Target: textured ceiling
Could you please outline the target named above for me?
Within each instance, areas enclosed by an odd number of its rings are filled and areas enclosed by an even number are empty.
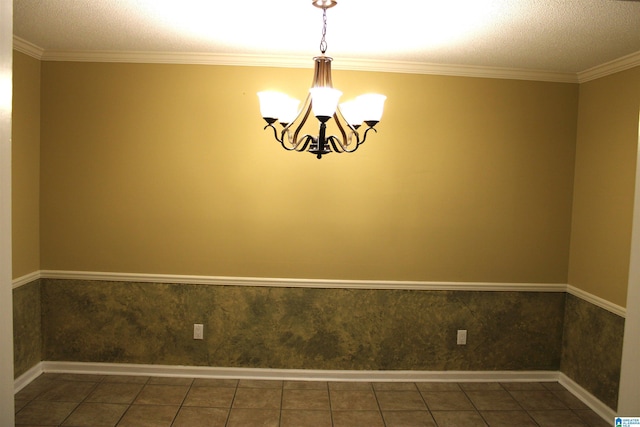
[[[338,0],[339,5],[327,11],[327,55],[340,59],[379,61],[400,61],[413,63],[534,70],[563,73],[578,73],[622,57],[640,52],[640,1],[618,0]],[[322,11],[312,6],[310,0],[27,0],[14,0],[14,35],[47,52],[82,53],[97,52],[193,53],[227,55],[285,56],[310,58],[318,54],[322,23]]]

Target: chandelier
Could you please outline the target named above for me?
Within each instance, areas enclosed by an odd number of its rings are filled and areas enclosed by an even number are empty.
[[[327,10],[338,3],[334,0],[312,0],[313,5],[323,10],[323,25],[320,46],[321,55],[313,58],[315,66],[311,89],[300,109],[300,101],[282,93],[270,91],[258,92],[261,114],[267,124],[264,129],[271,128],[277,141],[288,151],[309,152],[316,155],[318,159],[331,152],[342,153],[350,153],[356,151],[365,141],[369,131],[378,132],[373,128],[381,119],[386,96],[378,94],[365,94],[338,105],[342,92],[332,87],[331,68],[332,58],[324,55],[327,49],[326,36]],[[303,127],[312,111],[319,123],[319,135],[301,134]],[[332,117],[335,121],[340,135],[327,135],[327,123]],[[277,120],[282,128],[279,134],[274,124]],[[366,130],[360,135],[359,130],[363,123],[366,124]]]

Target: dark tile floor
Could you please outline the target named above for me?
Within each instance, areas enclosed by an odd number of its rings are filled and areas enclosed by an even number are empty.
[[[16,426],[160,427],[241,426],[303,426],[324,427],[429,426],[433,427],[516,426],[587,426],[596,427],[609,425],[558,383],[490,383],[386,382],[382,383],[274,381],[221,379],[78,375],[74,374],[43,374],[16,395]]]

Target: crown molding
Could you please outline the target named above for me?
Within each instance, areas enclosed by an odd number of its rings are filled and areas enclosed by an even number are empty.
[[[222,54],[191,52],[162,52],[108,51],[59,51],[51,50],[44,53],[42,57],[43,61],[92,62],[137,63],[166,64],[209,65],[243,66],[298,68],[312,68],[313,62],[308,58],[292,56],[280,56],[237,54]]]
[[[332,62],[332,68],[337,69],[360,71],[372,71],[411,74],[440,75],[445,76],[467,77],[501,79],[572,83],[578,83],[575,73],[563,73],[534,70],[479,66],[457,65],[393,61],[383,61],[346,59]]]
[[[238,54],[221,54],[189,52],[182,53],[164,52],[126,52],[104,51],[71,52],[64,51],[45,51],[41,59],[45,61],[93,62],[139,63],[242,66],[288,68],[312,68],[312,57]],[[346,58],[332,61],[332,68],[336,70],[435,75],[503,79],[543,81],[554,82],[577,83],[577,79],[574,73],[560,73],[504,68],[437,64],[397,61],[351,59]]]
[[[638,66],[640,66],[640,51],[633,53],[611,61],[588,69],[577,74],[578,83],[583,83],[603,77],[619,72]]]
[[[14,50],[18,51],[39,60],[43,60],[44,49],[21,38],[14,35],[13,40],[13,46]]]
[[[241,66],[288,68],[312,68],[313,63],[310,57],[237,54],[221,54],[190,52],[136,52],[114,51],[77,51],[45,50],[14,35],[14,49],[43,61],[142,63]],[[571,83],[578,83],[576,74],[506,68],[437,64],[400,61],[352,59],[344,58],[333,62],[332,68],[337,70],[381,72],[391,73],[437,75],[465,77],[540,81]]]
[[[568,83],[583,83],[635,67],[640,65],[640,51],[628,55],[577,73],[565,73],[534,70],[460,65],[454,65],[398,61],[348,59],[341,59],[331,64],[334,70],[382,72],[408,74],[416,74],[537,81]],[[254,55],[244,54],[221,54],[190,52],[138,52],[116,51],[74,51],[46,50],[15,35],[12,42],[15,50],[44,61],[93,62],[138,63],[210,65],[271,67],[282,68],[312,68],[311,58],[296,56]]]

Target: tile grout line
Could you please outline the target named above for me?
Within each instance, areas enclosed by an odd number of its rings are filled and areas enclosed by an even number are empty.
[[[429,406],[424,396],[417,383],[414,383],[423,402],[425,406],[427,412],[433,421],[436,426],[437,427],[437,423]]]
[[[384,427],[385,426],[386,427],[386,424],[381,407],[374,383],[371,384],[371,385],[374,396],[376,400],[376,403],[378,407],[379,414],[381,418]]]
[[[174,416],[170,426],[173,426],[175,423],[189,394],[195,382],[195,378],[191,378],[191,382],[181,402],[178,406],[178,410]]]
[[[44,393],[44,391],[41,391],[41,392],[37,394],[33,397],[30,399],[25,399],[26,403],[27,402],[21,409],[17,411],[15,415],[16,415],[26,408],[29,404],[37,399],[37,397]],[[49,381],[53,381],[52,378],[51,380],[47,380]]]
[[[131,408],[136,400],[140,395],[144,389],[148,384],[151,378],[150,375],[149,378],[148,376],[143,384],[142,382],[142,386],[138,392],[129,403],[127,408],[120,417],[115,425],[115,427],[117,427],[121,422],[127,413]]]
[[[589,426],[591,425],[587,420],[583,419],[577,411],[581,409],[575,408],[571,408],[568,403],[565,403],[559,395],[559,391],[557,390],[548,390],[550,391],[562,401],[573,413],[575,415],[585,424]]]
[[[278,425],[281,426],[282,426],[282,413],[283,409],[284,391],[284,387],[285,381],[283,380],[281,384],[280,392],[281,390],[280,397],[280,401],[279,416]]]
[[[480,417],[484,423],[488,426],[490,425],[483,415],[482,414],[476,405],[467,393],[467,392],[468,391],[461,387],[463,393],[467,399],[468,399],[475,411]],[[503,386],[499,383],[498,384],[500,385],[501,389],[506,391]]]
[[[234,388],[234,392],[228,409],[227,416],[224,426],[228,427],[234,402],[236,402],[235,401],[240,384],[240,380],[238,379]]]
[[[85,402],[88,397],[93,393],[98,386],[104,379],[104,376],[99,382],[95,382],[94,386],[93,387],[82,400],[78,403],[76,405],[73,409],[62,421],[58,426],[62,426],[75,412],[80,406],[81,404]]]
[[[27,403],[24,405],[23,405],[21,409],[16,412],[15,413],[16,418],[18,414],[26,408],[26,407],[37,399],[37,397],[44,393],[44,391],[42,391],[38,393],[30,399],[25,399]],[[53,381],[52,379],[48,381]]]
[[[98,387],[101,383],[105,380],[106,376],[102,376],[102,378],[98,381],[89,381],[77,380],[65,379],[63,378],[58,381],[61,383],[67,382],[70,383],[95,383],[91,389],[87,394],[81,401],[77,403],[75,407],[69,414],[58,426],[63,426],[64,424],[75,412],[83,403],[91,403],[86,401],[89,397]],[[75,401],[70,403],[76,403]],[[63,402],[65,401],[60,401]]]
[[[550,412],[559,411],[569,411],[575,415],[586,427],[591,426],[591,424],[578,415],[575,409],[572,408],[566,403],[558,396],[557,391],[549,388],[544,384],[543,385],[544,389],[543,390],[552,394],[565,408],[545,409],[539,409],[533,408],[529,409],[525,409],[520,402],[516,400],[518,403],[532,420],[539,426],[540,425],[537,420],[536,421],[531,412],[538,411]],[[528,390],[531,391],[537,391],[535,390]],[[521,391],[527,391],[526,389]],[[509,391],[510,395],[512,393]]]
[[[328,381],[324,384],[326,384],[326,388],[329,402],[329,413],[330,417],[331,427],[334,427],[334,423],[333,410],[331,396],[331,389]]]
[[[538,426],[539,426],[539,424],[530,413],[522,404],[520,401],[513,396],[512,391],[517,391],[515,390],[506,390],[510,397],[516,401],[516,402],[522,409],[533,422]],[[546,388],[545,386],[545,390],[547,390]]]

